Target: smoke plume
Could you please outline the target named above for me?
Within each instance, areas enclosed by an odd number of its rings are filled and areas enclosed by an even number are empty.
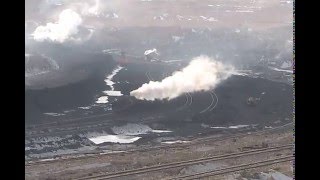
[[[169,100],[175,98],[184,93],[191,92],[204,91],[209,90],[216,87],[220,82],[226,79],[233,73],[234,69],[232,66],[225,65],[206,56],[200,56],[195,58],[190,62],[188,66],[179,71],[175,72],[170,76],[162,80],[161,82],[157,81],[151,81],[148,83],[144,84],[139,88],[130,92],[130,94],[138,99],[146,100],[150,100],[152,101],[156,99],[162,100],[165,99]]]
[[[78,32],[78,26],[82,24],[82,19],[79,14],[70,9],[66,9],[61,12],[59,16],[59,19],[57,23],[47,23],[46,26],[38,26],[34,32],[33,35],[34,39],[38,41],[50,40],[56,42],[62,43],[73,35],[77,34]]]

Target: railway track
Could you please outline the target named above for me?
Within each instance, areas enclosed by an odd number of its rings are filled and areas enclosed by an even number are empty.
[[[190,106],[191,106],[192,102],[192,95],[189,93],[184,93],[184,94],[186,98],[186,100],[184,104],[178,108],[177,107],[176,111],[180,111],[185,109]]]
[[[210,105],[198,113],[200,113],[201,114],[206,112],[211,109],[211,106],[214,105],[215,99],[213,94],[212,91],[209,91],[209,93],[211,97],[212,101],[211,101]]]
[[[241,133],[233,134],[220,137],[214,137],[196,138],[187,143],[181,144],[176,144],[175,146],[169,145],[162,145],[150,147],[140,148],[123,151],[118,152],[114,153],[106,154],[101,155],[100,153],[96,154],[97,153],[93,153],[89,155],[79,156],[78,157],[58,158],[51,161],[40,161],[42,160],[32,161],[26,162],[25,166],[30,166],[38,164],[45,164],[50,163],[53,161],[57,161],[82,159],[87,158],[96,158],[99,156],[106,156],[114,154],[129,154],[137,152],[145,152],[153,150],[157,150],[174,149],[186,147],[192,145],[196,145],[201,143],[210,142],[214,142],[227,140],[235,138],[240,138],[248,135],[248,132],[242,133],[244,132]],[[277,127],[254,132],[250,132],[250,135],[262,135],[262,134],[274,131],[280,130],[284,128],[286,128],[291,125],[293,125],[293,123],[289,123],[282,126]]]
[[[237,172],[245,170],[257,168],[267,166],[285,162],[292,161],[294,160],[294,156],[293,155],[289,155],[289,156],[280,157],[256,162],[243,164],[232,166],[211,171],[207,172],[194,174],[190,175],[181,176],[169,179],[172,180],[176,180],[180,179],[187,180],[199,179],[202,178],[215,176],[224,174]]]
[[[96,175],[78,178],[77,180],[95,179],[97,180],[108,179],[117,178],[145,173],[175,168],[188,166],[197,164],[201,163],[205,163],[215,161],[230,159],[237,158],[245,156],[255,155],[260,154],[280,151],[285,150],[289,150],[293,148],[293,144],[287,144],[285,145],[279,146],[266,148],[262,148],[253,150],[243,151],[244,152],[231,153],[220,155],[203,158],[196,159],[176,162],[159,165],[157,165],[146,167],[123,171],[105,174]],[[192,175],[182,176],[182,178],[177,178],[179,179],[183,179],[188,178],[195,179],[192,177],[197,176],[201,176],[206,175],[208,174],[195,174],[197,175]],[[243,167],[243,164],[242,166],[238,166],[226,168],[224,169],[232,170]],[[267,162],[271,161],[270,159],[269,161],[265,161]],[[256,163],[254,164],[258,164],[260,163]],[[210,173],[214,173],[214,171]]]
[[[217,106],[218,102],[218,98],[216,94],[215,94],[213,90],[211,91],[209,91],[209,93],[211,97],[212,100],[210,105],[206,108],[198,113],[200,113],[200,114],[204,113],[208,111],[211,111]]]
[[[212,93],[215,97],[216,98],[216,102],[214,106],[212,108],[211,107],[209,111],[212,111],[214,108],[215,110],[215,108],[217,105],[219,101],[219,99],[215,92],[213,90]]]

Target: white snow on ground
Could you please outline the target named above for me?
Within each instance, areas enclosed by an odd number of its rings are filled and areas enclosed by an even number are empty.
[[[112,78],[124,67],[118,66],[112,71],[113,72],[109,75],[108,75],[104,81],[105,81],[107,85],[111,87],[111,90],[114,90],[113,84],[115,84],[112,80]]]
[[[144,55],[148,55],[152,53],[154,53],[158,55],[157,49],[153,48],[154,49],[146,50],[144,53]]]
[[[240,128],[249,127],[249,125],[236,125],[234,126],[225,127],[217,126],[211,127],[209,128],[218,129],[229,129],[227,128],[232,129],[236,129]]]
[[[168,133],[173,131],[165,130],[153,130],[150,132],[157,133]]]
[[[235,129],[247,127],[250,125],[237,125],[235,126],[229,126],[230,129]]]
[[[239,72],[233,72],[233,75],[246,76],[250,76],[250,74],[243,72],[237,71]]]
[[[124,152],[126,151],[122,151],[110,150],[102,150],[103,152],[98,154],[102,155],[107,154],[112,154],[117,153]]]
[[[88,107],[77,107],[81,109],[86,109],[86,110],[91,108],[91,106],[86,106]]]
[[[292,70],[280,69],[272,67],[269,66],[270,69],[281,72],[293,73],[293,71]]]
[[[283,69],[290,68],[292,66],[291,63],[287,62],[283,62],[281,66],[281,68],[285,68]]]
[[[121,91],[104,91],[102,92],[109,96],[122,96],[123,94],[122,95]]]
[[[25,53],[25,57],[29,58],[29,57],[33,55],[31,54]],[[28,59],[27,58],[27,60],[28,60]]]
[[[177,140],[175,141],[170,141],[160,142],[164,144],[169,144],[182,143],[187,143],[191,141],[185,141]]]
[[[158,16],[154,16],[153,19],[156,20],[158,19],[162,21],[166,19],[164,18],[166,18],[170,15],[168,13],[164,13],[164,14]]]
[[[113,127],[111,128],[114,133],[120,135],[138,135],[152,133],[166,133],[171,132],[173,131],[163,130],[155,130],[146,125],[141,124],[137,124],[129,123],[123,126]]]
[[[103,135],[105,136],[100,136],[89,138],[88,139],[94,143],[97,144],[106,143],[104,142],[118,143],[125,144],[132,143],[140,139],[141,137],[126,136],[122,135]]]
[[[176,15],[176,17],[179,21],[185,19],[184,17],[180,15]]]
[[[43,162],[52,161],[56,159],[50,158],[45,158],[47,159],[42,159],[39,161]]]
[[[77,110],[71,109],[69,110],[65,110],[62,112],[66,113],[75,112]]]
[[[120,55],[121,50],[119,49],[106,49],[101,51],[104,53],[107,54],[119,54]]]
[[[108,96],[101,96],[101,98],[100,96],[96,102],[97,103],[99,104],[104,103],[108,103]]]
[[[181,62],[183,60],[166,60],[168,61],[164,61],[162,62],[168,63]]]
[[[215,127],[211,127],[209,128],[216,129],[227,129],[227,127],[223,127],[217,126]]]
[[[115,13],[109,13],[111,14],[106,14],[105,17],[108,18],[115,19],[119,18],[119,15]]]
[[[209,18],[204,16],[199,16],[205,21],[214,22],[215,21],[219,21],[215,19],[216,18],[210,17]]]
[[[172,40],[173,38],[174,42],[178,42],[183,39],[185,38],[182,36],[172,36]]]
[[[66,114],[56,113],[44,113],[45,115],[54,116],[62,116]]]
[[[119,18],[118,14],[114,13],[113,14],[113,18]]]
[[[110,86],[111,90],[112,91],[104,91],[105,94],[112,96],[120,96],[122,95],[120,91],[120,94],[119,91],[114,91],[113,83],[114,84],[115,84],[112,80],[115,75],[122,69],[124,68],[120,66],[118,66],[111,72],[112,73],[108,75],[104,81],[105,81],[108,86]],[[100,96],[96,102],[97,103],[99,104],[104,103],[108,103],[108,96],[101,96],[101,98]]]
[[[249,10],[236,10],[236,12],[241,13],[253,13],[255,11]]]

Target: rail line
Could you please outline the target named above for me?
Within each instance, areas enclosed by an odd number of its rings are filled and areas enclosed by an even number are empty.
[[[294,156],[292,155],[288,155],[290,156],[287,156],[276,158],[266,160],[250,163],[242,164],[228,167],[215,170],[208,172],[194,174],[190,175],[181,176],[174,178],[169,179],[171,180],[175,180],[179,179],[188,180],[196,179],[213,176],[225,174],[229,173],[236,172],[244,170],[267,166],[284,162],[292,161],[294,158]]]
[[[186,98],[186,100],[184,104],[175,110],[180,111],[184,109],[188,106],[189,102],[189,97],[185,92],[184,95]]]
[[[240,133],[228,135],[227,135],[220,137],[213,137],[197,138],[189,141],[192,141],[187,143],[181,144],[176,144],[175,146],[169,145],[157,145],[159,146],[140,148],[134,149],[118,152],[110,154],[102,154],[104,155],[92,153],[91,155],[87,155],[78,157],[58,158],[51,161],[43,161],[39,160],[35,161],[29,161],[24,165],[29,166],[37,164],[45,164],[49,163],[53,161],[59,161],[75,159],[94,158],[98,156],[106,156],[114,154],[129,154],[137,152],[145,152],[153,150],[171,149],[187,147],[187,146],[194,145],[207,142],[215,142],[222,141],[235,138],[239,138],[244,137],[248,135],[248,132],[242,133],[244,132]],[[291,125],[293,125],[293,123],[289,123],[284,125],[270,129],[267,129],[259,131],[254,132],[250,132],[250,135],[259,135],[270,132],[285,128]]]
[[[216,102],[215,105],[208,111],[212,111],[214,108],[215,110],[215,108],[217,105],[219,101],[219,99],[215,92],[213,90],[212,92],[213,94],[216,98]]]
[[[152,166],[123,171],[105,174],[83,177],[77,179],[77,180],[94,179],[98,180],[115,178],[132,175],[135,175],[149,172],[162,170],[181,167],[192,165],[196,164],[209,162],[234,158],[265,153],[291,149],[293,148],[293,144],[285,144],[287,145],[278,146],[274,147],[264,148],[246,151],[236,153],[232,153],[202,158],[190,160],[176,162],[159,165],[154,165]]]
[[[214,94],[214,91],[209,91],[209,93],[212,99],[211,104],[206,108],[204,110],[200,111],[201,114],[207,112],[207,111],[211,111],[217,106],[218,102],[218,98],[215,92]],[[215,105],[214,103],[215,101]]]
[[[149,81],[154,81],[152,77],[150,75],[149,71],[145,71],[147,72],[145,74]]]
[[[211,110],[211,107],[215,101],[214,96],[210,90],[209,93],[212,99],[211,104],[203,110],[199,112],[202,113],[203,113],[209,110],[210,108]]]
[[[189,93],[187,93],[190,98],[190,100],[188,106],[191,106],[193,101],[192,95],[188,92]]]

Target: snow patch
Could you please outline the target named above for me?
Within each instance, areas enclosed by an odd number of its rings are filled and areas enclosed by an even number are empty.
[[[160,142],[164,144],[169,144],[182,143],[187,143],[191,141],[187,141],[177,140],[175,141],[170,141]]]
[[[285,69],[288,68],[289,68],[293,65],[291,63],[287,62],[283,62],[281,66],[281,68]]]
[[[171,132],[173,131],[165,130],[155,130],[146,125],[141,124],[137,124],[129,123],[123,126],[113,127],[111,128],[114,133],[118,135],[136,135],[147,134],[151,132],[154,133],[166,133]]]
[[[154,49],[146,50],[144,53],[144,55],[149,55],[153,53],[158,55],[157,49],[153,48]]]
[[[275,71],[283,72],[292,73],[294,72],[292,70],[280,69],[273,67],[268,67],[271,69]]]
[[[233,129],[244,128],[250,126],[248,125],[237,125],[235,126],[230,126],[227,128]]]
[[[62,116],[66,114],[61,113],[44,113],[45,115],[54,116]]]
[[[104,91],[102,92],[109,96],[122,96],[123,94],[122,95],[121,91]]]
[[[225,127],[219,126],[215,126],[209,128],[216,129],[235,129],[249,127],[249,125],[237,125],[233,126]]]
[[[108,75],[104,81],[105,81],[107,85],[111,87],[111,90],[114,90],[113,84],[115,84],[112,80],[112,78],[124,67],[118,66],[112,71],[113,72],[109,75]]]
[[[97,103],[99,104],[104,103],[108,103],[108,96],[101,96],[101,98],[100,96],[96,102]]]
[[[88,107],[77,107],[80,109],[86,109],[87,110],[91,108],[91,106],[86,106]]]
[[[174,42],[178,42],[183,39],[185,38],[182,36],[172,36],[172,40],[173,38]]]
[[[89,138],[88,139],[94,143],[97,144],[101,144],[106,142],[117,143],[125,144],[132,143],[140,139],[142,137],[136,137],[120,135],[103,135],[105,136],[100,136]]]

